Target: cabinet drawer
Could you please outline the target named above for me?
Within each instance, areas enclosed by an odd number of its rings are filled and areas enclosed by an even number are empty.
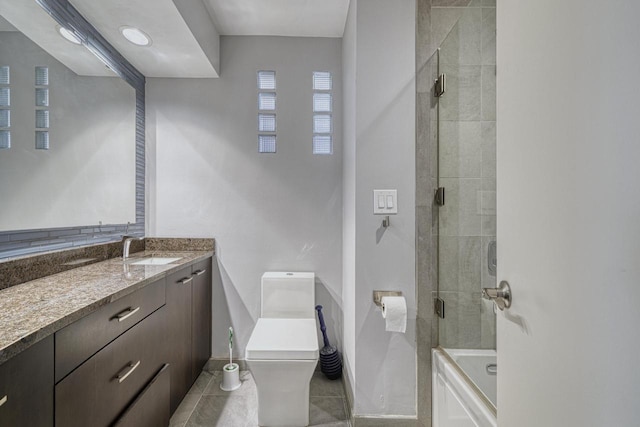
[[[53,336],[49,336],[6,362],[0,366],[0,426],[12,426],[49,427],[53,426]]]
[[[55,386],[55,414],[56,426],[62,427],[87,426],[98,427],[111,425],[132,402],[166,362],[165,349],[166,309],[162,307],[127,331],[93,356]]]
[[[171,366],[171,414],[175,411],[191,386],[192,366],[192,348],[191,325],[192,319],[191,304],[193,278],[191,274],[191,266],[167,276],[167,283],[166,292],[168,327],[166,336],[167,340],[171,344],[169,348],[168,362]]]
[[[114,427],[160,427],[169,425],[170,415],[170,382],[169,365],[165,364],[161,369],[135,400],[127,409],[120,419],[115,423]]]
[[[111,303],[55,333],[55,378],[56,384],[78,366],[107,344],[160,307],[165,303],[165,278],[149,285],[125,297]]]

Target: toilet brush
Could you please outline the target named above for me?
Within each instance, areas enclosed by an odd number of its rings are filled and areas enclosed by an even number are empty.
[[[221,382],[220,387],[223,391],[231,391],[235,390],[240,387],[241,383],[239,379],[239,366],[237,363],[233,363],[232,357],[233,343],[233,328],[230,326],[229,331],[228,342],[230,355],[229,356],[229,363],[223,367],[223,377]]]
[[[229,365],[233,365],[232,355],[233,345],[233,328],[231,327],[229,327],[229,334],[228,338],[229,344],[228,343],[229,349]]]
[[[321,371],[328,379],[333,380],[340,378],[342,373],[342,361],[336,347],[330,345],[326,331],[326,327],[322,312],[322,306],[318,304],[315,308],[317,311],[322,333],[323,334],[324,346],[320,351],[320,357]]]

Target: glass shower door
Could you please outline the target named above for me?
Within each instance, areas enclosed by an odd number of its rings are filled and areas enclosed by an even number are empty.
[[[495,35],[492,40],[485,37],[487,17],[495,21],[495,8],[470,7],[465,9],[460,18],[441,45],[438,54],[438,75],[446,75],[446,91],[438,98],[438,185],[445,188],[445,204],[438,209],[438,295],[445,305],[445,317],[439,320],[439,345],[448,349],[496,349],[495,314],[492,302],[481,299],[482,287],[495,287],[496,197]]]

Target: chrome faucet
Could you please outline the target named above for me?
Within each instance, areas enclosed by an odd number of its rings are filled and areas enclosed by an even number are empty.
[[[144,236],[140,237],[137,237],[123,236],[124,240],[123,241],[123,260],[125,260],[129,257],[130,247],[132,241],[139,241],[144,240]]]

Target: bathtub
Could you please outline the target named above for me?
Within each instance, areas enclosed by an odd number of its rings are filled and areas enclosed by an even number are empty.
[[[496,377],[495,372],[496,354],[495,350],[466,350],[437,348],[432,351],[432,367],[433,385],[432,402],[434,427],[497,427],[496,412]]]

